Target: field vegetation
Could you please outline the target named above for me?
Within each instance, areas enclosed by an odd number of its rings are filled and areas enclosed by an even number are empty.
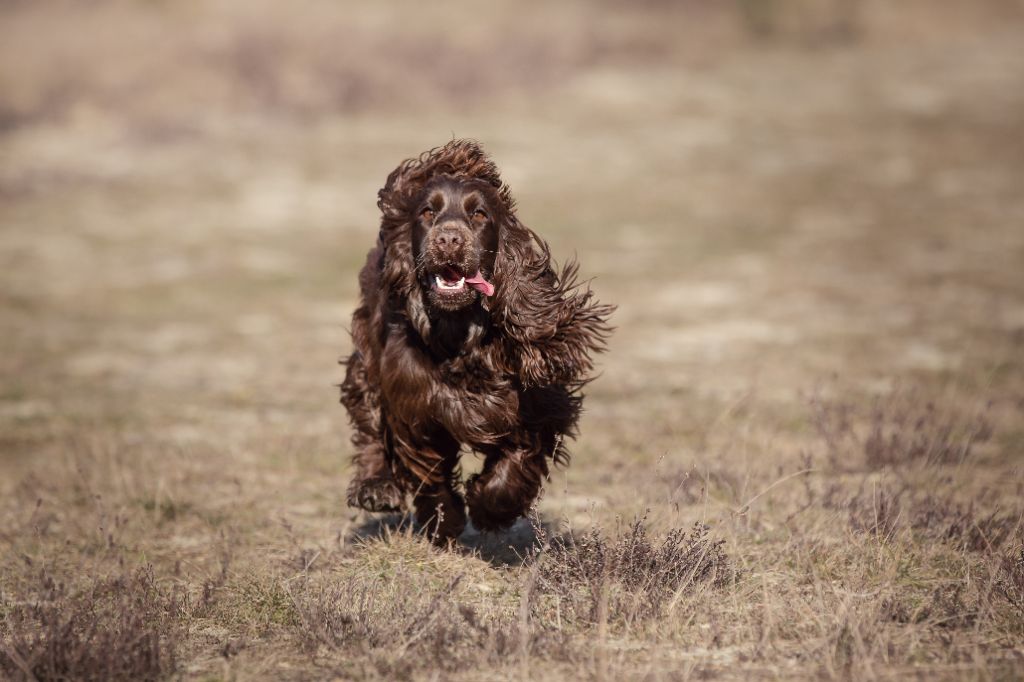
[[[884,3],[877,0],[685,2],[305,3],[96,0],[92,2],[5,2],[0,9],[0,679],[302,679],[461,680],[842,678],[1011,679],[1024,675],[1024,23],[1024,6],[1013,0]],[[337,397],[358,268],[377,234],[376,191],[397,162],[457,136],[480,139],[504,171],[526,223],[548,238],[559,260],[576,254],[600,299],[618,305],[609,352],[601,358],[570,468],[556,470],[534,514],[503,535],[466,532],[452,552],[431,547],[402,516],[377,518],[345,508],[350,431]]]

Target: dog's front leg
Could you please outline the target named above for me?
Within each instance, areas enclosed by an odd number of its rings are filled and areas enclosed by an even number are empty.
[[[538,444],[523,445],[509,442],[502,444],[487,453],[483,471],[468,480],[466,490],[470,517],[475,527],[482,531],[500,530],[511,526],[517,518],[526,514],[537,497],[548,474],[548,463],[542,447]]]
[[[420,427],[413,429],[403,424],[395,424],[393,449],[401,472],[399,478],[409,481],[408,485],[413,494],[413,506],[417,523],[435,544],[444,545],[460,536],[466,524],[465,502],[456,489],[460,444],[443,430]]]
[[[367,377],[364,354],[357,350],[348,359],[345,379],[341,387],[341,399],[348,411],[353,425],[352,441],[355,448],[353,459],[355,470],[347,492],[347,501],[350,506],[374,512],[398,512],[404,505],[404,493],[394,478],[382,412],[379,390]]]

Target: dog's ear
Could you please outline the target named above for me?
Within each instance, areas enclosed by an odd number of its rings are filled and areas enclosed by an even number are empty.
[[[412,251],[411,232],[411,225],[407,225],[388,232],[381,232],[385,247],[381,277],[384,290],[394,309],[404,309],[407,317],[425,342],[430,342],[431,326],[421,289],[417,286],[415,264]]]
[[[409,162],[407,161],[394,170],[389,176],[385,185],[378,193],[378,205],[382,212],[382,220],[379,238],[384,248],[384,256],[382,268],[382,283],[390,298],[395,299],[403,299],[414,293],[416,284],[415,267],[412,248],[412,225],[407,216],[406,206],[411,199],[410,192],[412,179],[408,168]]]
[[[412,237],[413,229],[411,211],[412,204],[430,176],[424,158],[406,160],[390,173],[383,188],[378,193],[378,205],[382,214],[379,239],[384,249],[381,274],[381,282],[387,297],[397,309],[405,309],[407,316],[425,341],[430,341],[430,324],[421,293],[417,287],[415,261],[413,253]]]
[[[560,384],[577,385],[585,381],[592,368],[591,353],[601,351],[611,328],[606,321],[615,307],[597,303],[590,290],[576,284],[578,265],[573,261],[566,263],[559,274],[553,267],[548,245],[510,212],[501,225],[495,272],[495,296],[489,304],[493,325],[500,331],[505,350],[506,370],[516,373],[525,386]]]

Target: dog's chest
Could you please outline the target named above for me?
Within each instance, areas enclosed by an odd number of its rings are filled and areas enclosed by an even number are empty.
[[[493,389],[494,379],[493,372],[488,372],[482,360],[461,356],[440,363],[437,368],[438,380],[446,386],[450,391],[462,394],[479,394]]]

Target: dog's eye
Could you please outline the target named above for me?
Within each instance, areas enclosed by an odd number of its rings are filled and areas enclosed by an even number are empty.
[[[478,209],[474,210],[472,214],[472,218],[478,219],[487,220],[487,214],[483,210],[478,208]]]
[[[433,209],[427,207],[422,210],[420,215],[424,220],[428,221],[432,221],[435,217],[435,213]]]

